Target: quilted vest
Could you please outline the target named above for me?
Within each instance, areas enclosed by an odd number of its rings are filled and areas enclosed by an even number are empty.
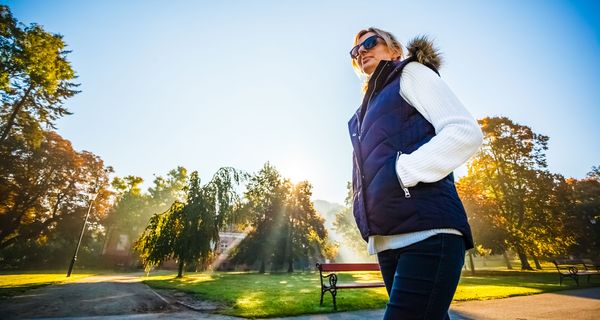
[[[402,61],[381,61],[369,81],[369,88],[364,97],[362,105],[350,120],[348,124],[353,150],[353,213],[362,237],[366,240],[372,235],[391,235],[440,228],[455,228],[463,234],[467,250],[473,247],[472,234],[464,208],[456,190],[452,173],[437,182],[431,183],[420,182],[415,186],[406,189],[396,174],[395,165],[398,157],[403,153],[410,154],[435,136],[435,129],[421,114],[400,95],[400,78],[403,68],[410,62],[415,60],[409,58]]]

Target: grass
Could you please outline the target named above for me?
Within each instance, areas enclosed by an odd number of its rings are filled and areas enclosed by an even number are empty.
[[[277,317],[332,312],[332,299],[330,293],[325,294],[323,307],[319,306],[320,290],[319,274],[315,272],[280,273],[264,274],[251,273],[215,272],[187,273],[183,279],[176,279],[173,272],[161,270],[148,277],[142,278],[145,283],[155,288],[174,289],[194,294],[203,299],[219,302],[223,307],[218,311],[223,314],[252,318]],[[474,277],[464,272],[453,301],[484,300],[578,288],[571,279],[564,279],[561,287],[558,283],[558,274],[548,265],[543,265],[544,271],[516,271],[491,269],[478,271]],[[63,272],[43,271],[15,274],[0,274],[0,299],[22,294],[28,290],[52,284],[67,282],[106,272],[85,270],[85,274],[75,273],[68,279]],[[346,311],[384,308],[388,298],[385,288],[339,290],[337,297],[338,311]],[[381,281],[380,273],[376,272],[339,273],[339,282],[360,282]],[[581,287],[600,286],[600,279],[592,277],[592,284],[587,284],[587,278],[580,277]]]
[[[320,290],[319,273],[305,272],[288,274],[225,273],[217,272],[215,273],[190,273],[182,279],[175,279],[173,275],[153,276],[146,278],[145,283],[156,288],[175,289],[195,294],[202,298],[222,302],[228,306],[219,311],[224,314],[251,318],[294,315],[331,312],[332,306],[331,295],[325,297],[323,307],[319,306]],[[387,294],[384,288],[375,288],[358,290],[346,290],[337,296],[338,309],[345,310],[376,309],[384,307],[387,300]],[[341,274],[338,281],[381,281],[379,274],[368,272],[349,274]]]
[[[146,277],[144,282],[154,288],[174,289],[194,294],[200,298],[220,302],[226,305],[219,311],[223,314],[250,318],[276,317],[333,312],[331,295],[327,293],[324,299],[323,307],[319,306],[320,291],[319,274],[314,272],[302,272],[290,274],[225,273],[216,272],[214,273],[189,273],[181,279],[175,279],[174,274]],[[564,280],[563,285],[559,286],[557,273],[550,270],[528,272],[514,271],[481,271],[475,276],[463,274],[453,301],[483,300],[556,291],[576,288],[575,283],[569,279]],[[371,288],[373,289],[342,290],[338,292],[337,299],[338,311],[345,311],[384,308],[388,298],[385,288]],[[358,282],[381,281],[381,275],[376,272],[341,273],[338,282]],[[592,284],[588,285],[586,278],[580,278],[581,287],[600,285],[597,279],[592,279]]]
[[[563,279],[563,284],[559,286],[559,277],[557,271],[546,270],[544,271],[488,271],[478,272],[476,276],[467,275],[463,275],[460,282],[454,297],[454,301],[483,300],[503,298],[515,296],[527,295],[571,289],[576,289],[577,287],[574,281],[570,279]],[[598,278],[592,280],[588,286],[586,277],[579,277],[581,288],[595,286],[600,286],[600,282]]]
[[[22,294],[29,290],[53,284],[68,282],[94,275],[89,273],[83,274],[75,273],[71,274],[71,277],[67,278],[65,272],[58,273],[50,271],[51,272],[45,272],[37,272],[13,274],[0,274],[0,299],[5,299],[9,297]]]
[[[216,272],[214,273],[188,273],[183,279],[176,279],[173,274],[147,277],[143,282],[155,288],[174,289],[195,294],[198,298],[222,302],[225,306],[218,312],[229,315],[252,318],[273,317],[332,312],[332,299],[330,294],[326,293],[323,307],[319,306],[320,290],[319,274],[314,272],[304,272],[289,274],[223,273]],[[541,293],[576,288],[575,283],[569,279],[564,280],[563,285],[559,286],[557,273],[550,270],[526,272],[514,271],[491,271],[479,271],[475,277],[464,273],[455,295],[454,301],[482,300]],[[371,289],[348,289],[339,291],[337,297],[338,311],[345,311],[384,308],[388,298],[385,288],[373,288]],[[359,273],[342,273],[339,277],[339,282],[381,281],[380,273],[376,272],[361,272]],[[580,278],[581,287],[600,285],[598,279],[592,279],[592,284],[588,285],[585,278]]]

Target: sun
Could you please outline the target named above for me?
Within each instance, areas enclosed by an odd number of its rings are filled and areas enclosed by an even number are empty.
[[[283,177],[290,179],[293,183],[297,183],[305,180],[309,180],[311,169],[309,162],[301,158],[297,158],[293,159],[287,159],[287,161],[282,162],[279,169]]]

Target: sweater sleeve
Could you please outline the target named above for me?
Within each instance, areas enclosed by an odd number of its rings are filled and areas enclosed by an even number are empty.
[[[439,181],[465,162],[478,150],[482,143],[483,137],[481,130],[473,116],[469,113],[447,85],[436,73],[427,67],[417,62],[411,62],[404,69],[401,77],[400,90],[401,96],[414,107],[434,126],[436,134],[432,139],[410,154],[403,154],[397,159],[396,168],[398,176],[406,187],[411,187],[420,182],[426,183]]]

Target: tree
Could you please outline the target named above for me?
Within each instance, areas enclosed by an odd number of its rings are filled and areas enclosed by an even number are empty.
[[[157,176],[154,180],[154,186],[150,187],[148,191],[150,196],[149,201],[149,205],[153,213],[159,212],[163,212],[168,209],[171,204],[176,200],[182,202],[185,200],[185,193],[184,189],[189,178],[188,176],[187,169],[179,165],[178,167],[169,171],[165,177],[161,176]]]
[[[550,174],[546,168],[545,154],[549,137],[534,133],[529,127],[517,124],[504,117],[479,119],[484,135],[484,144],[478,153],[469,164],[468,176],[464,178],[464,183],[469,191],[461,193],[468,199],[467,193],[473,193],[472,198],[483,214],[473,214],[474,217],[489,216],[481,221],[491,223],[487,226],[494,228],[496,233],[503,238],[500,242],[497,236],[492,236],[488,244],[506,249],[514,249],[520,260],[522,269],[532,269],[527,260],[527,255],[558,254],[572,243],[572,237],[564,228],[564,212],[560,212],[562,206],[557,206],[562,176]]]
[[[251,230],[246,237],[234,251],[232,261],[238,263],[245,263],[251,265],[259,263],[259,272],[263,274],[270,263],[272,272],[281,269],[287,264],[287,272],[293,272],[295,262],[305,262],[311,259],[319,259],[323,257],[331,257],[335,255],[335,249],[328,241],[323,219],[318,215],[310,198],[312,193],[312,186],[306,181],[293,185],[288,179],[284,179],[272,164],[266,163],[260,171],[251,177],[244,196],[245,200],[242,211],[248,219]]]
[[[131,240],[139,238],[139,237],[148,224],[150,219],[154,214],[165,212],[175,201],[184,202],[186,198],[185,187],[189,180],[187,170],[183,167],[179,167],[169,171],[166,177],[160,176],[156,176],[154,180],[154,185],[149,188],[148,192],[144,192],[139,188],[143,181],[142,177],[128,176],[121,178],[115,177],[112,182],[112,186],[116,193],[114,204],[107,217],[103,222],[105,226],[108,230],[106,238],[107,243],[115,243],[116,238],[127,237],[127,248]],[[130,258],[128,262],[133,262]]]
[[[162,213],[153,215],[150,220],[148,225],[138,240],[134,243],[134,247],[140,254],[143,263],[147,270],[151,267],[155,266],[172,257],[176,256],[175,251],[177,248],[182,228],[182,213],[184,206],[183,202],[175,201],[168,210]],[[183,267],[179,272],[178,277],[182,276]]]
[[[105,241],[107,247],[118,239],[124,247],[125,250],[129,250],[127,256],[132,253],[130,246],[133,239],[137,239],[146,226],[153,213],[149,207],[150,197],[140,189],[140,185],[144,182],[141,177],[129,175],[125,177],[115,177],[112,181],[111,185],[115,193],[113,203],[106,217],[102,222],[107,230]],[[127,263],[132,263],[133,261],[127,258]]]
[[[498,227],[494,220],[496,216],[496,204],[485,196],[485,190],[478,188],[482,185],[477,183],[477,177],[471,174],[462,178],[456,183],[456,187],[469,218],[469,223],[472,229],[475,244],[475,248],[469,251],[470,264],[472,272],[475,272],[472,261],[473,251],[478,255],[484,253],[503,254],[508,269],[513,269],[507,254],[507,249],[505,243],[507,236],[506,230]]]
[[[206,263],[211,258],[219,241],[219,231],[224,225],[239,201],[239,197],[235,191],[235,187],[244,179],[244,174],[232,168],[220,168],[207,185],[201,186],[198,172],[193,172],[186,189],[186,202],[175,201],[167,211],[152,216],[148,225],[134,246],[140,253],[143,263],[147,268],[159,264],[169,258],[175,258],[178,262],[178,278],[183,276],[184,265],[197,262]]]
[[[272,263],[275,253],[275,248],[281,238],[286,219],[285,208],[285,204],[290,186],[289,180],[283,179],[278,171],[267,162],[258,173],[251,176],[244,195],[245,201],[244,206],[242,210],[246,212],[252,229],[247,236],[236,249],[233,256],[233,262],[253,264],[257,261],[260,263],[259,272],[265,273],[267,264]]]
[[[327,231],[324,226],[324,220],[316,211],[310,198],[312,195],[312,187],[308,181],[303,181],[293,186],[286,205],[287,209],[286,211],[288,218],[285,228],[287,232],[282,233],[284,243],[286,244],[285,251],[275,256],[280,256],[287,262],[288,266],[287,272],[294,272],[294,261],[307,261],[310,259],[316,259],[320,260],[326,257],[331,258],[335,255],[335,248],[327,240]]]
[[[368,257],[366,253],[366,244],[362,237],[354,219],[352,207],[353,192],[351,182],[347,182],[347,195],[345,199],[345,207],[336,213],[334,224],[334,228],[338,234],[342,239],[340,246],[351,250],[355,255],[365,259]]]
[[[569,208],[567,215],[567,223],[566,228],[573,230],[575,237],[574,244],[569,248],[568,252],[575,256],[580,256],[600,258],[598,252],[600,252],[600,166],[593,167],[585,179],[568,179],[566,184],[571,196],[570,201],[565,203]]]
[[[79,85],[71,82],[76,76],[67,58],[68,51],[61,35],[46,32],[40,25],[32,24],[26,27],[19,23],[12,15],[8,6],[0,5],[0,89],[2,104],[0,111],[0,153],[10,152],[8,145],[8,138],[11,134],[35,146],[39,145],[43,138],[42,124],[54,129],[54,121],[61,117],[70,113],[64,106],[64,101],[78,93],[75,88]]]
[[[4,255],[11,248],[31,252],[30,257],[44,255],[48,252],[47,245],[51,245],[61,251],[72,244],[64,242],[77,242],[77,232],[70,232],[69,230],[81,228],[81,223],[90,203],[90,198],[98,192],[90,219],[90,228],[100,228],[99,222],[106,213],[110,205],[111,193],[108,189],[108,175],[113,169],[105,166],[98,156],[86,151],[78,152],[73,149],[70,142],[54,132],[44,130],[39,147],[34,147],[28,143],[16,143],[13,135],[6,140],[18,147],[0,161],[0,248]],[[59,233],[65,237],[62,246],[48,240],[56,238]],[[25,258],[19,258],[20,261],[33,261]]]
[[[55,253],[66,248],[77,233],[69,231],[82,222],[92,194],[99,193],[95,201],[89,226],[101,232],[101,227],[98,223],[110,204],[110,193],[107,188],[108,176],[112,169],[104,166],[101,159],[92,153],[74,151],[69,141],[52,131],[45,131],[44,127],[54,128],[55,120],[70,113],[64,106],[65,100],[76,94],[75,73],[67,59],[68,52],[61,35],[48,33],[39,25],[24,26],[15,19],[7,6],[0,4],[0,95],[2,102],[0,109],[0,248],[6,262],[17,263],[36,260],[44,261],[61,255]],[[16,252],[15,259],[8,258],[10,251]],[[30,254],[19,256],[19,250]]]
[[[529,236],[525,237],[527,241],[527,251],[534,261],[536,269],[542,269],[538,256],[554,256],[564,254],[569,247],[574,243],[573,231],[565,227],[566,223],[566,215],[569,210],[568,204],[569,191],[566,186],[566,182],[563,176],[558,174],[553,174],[547,171],[538,170],[531,195],[525,199],[526,203],[526,210],[531,210],[527,214],[533,217],[528,226]]]

